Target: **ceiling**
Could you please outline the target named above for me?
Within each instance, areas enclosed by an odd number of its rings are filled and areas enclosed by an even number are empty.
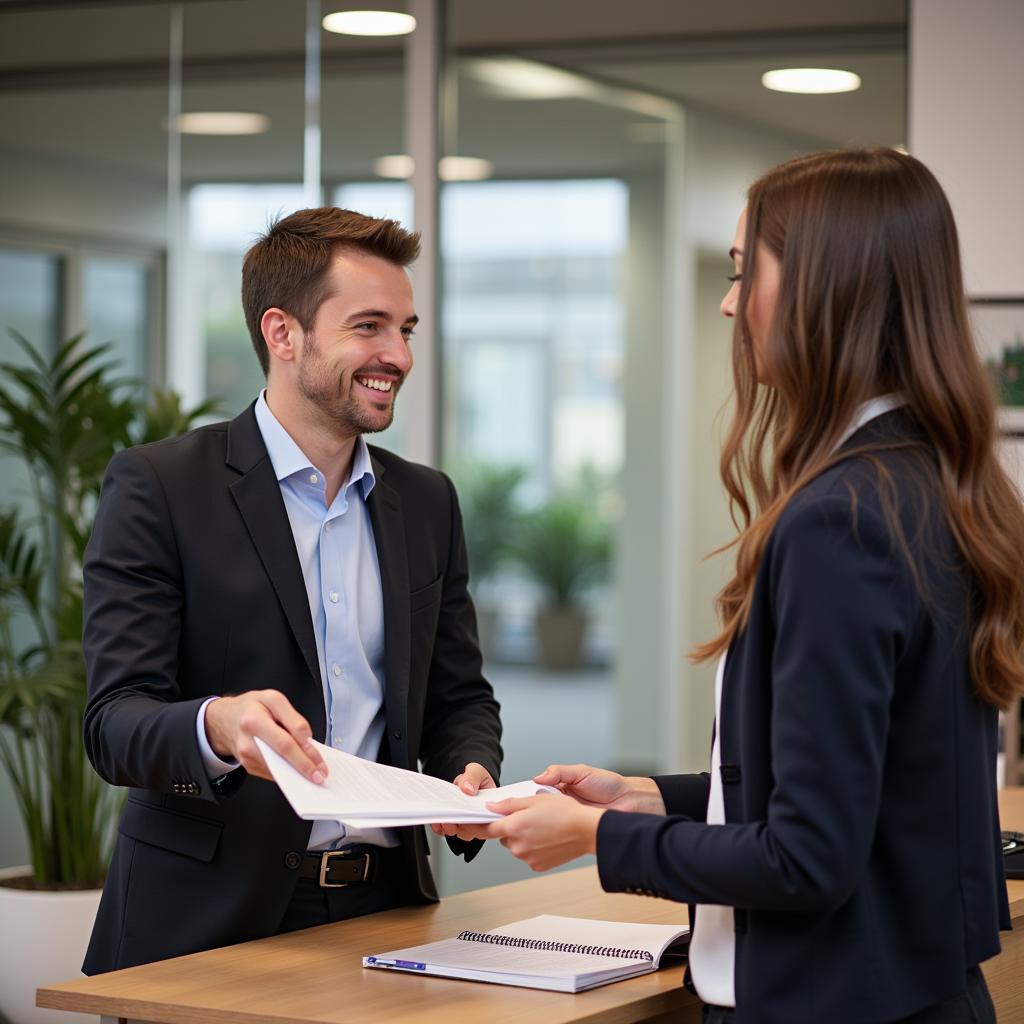
[[[905,141],[906,0],[734,0],[729,5],[661,0],[449,0],[448,38],[457,96],[453,149],[494,161],[498,175],[626,173],[656,166],[660,157],[657,113],[631,102],[639,91],[779,136],[804,147]],[[0,0],[0,122],[6,126],[1,149],[149,178],[165,174],[169,5],[165,3]],[[297,179],[301,174],[305,0],[194,0],[184,3],[185,109],[241,109],[268,114],[272,128],[262,136],[183,139],[183,171],[186,179]],[[321,33],[324,69],[322,109],[325,172],[332,178],[368,177],[378,156],[402,151],[403,43]],[[500,96],[476,73],[480,61],[512,54],[570,70],[600,87],[544,101]],[[763,70],[794,64],[852,69],[864,78],[861,91],[837,96],[793,96],[767,92],[759,83]],[[323,0],[324,13],[346,5]]]

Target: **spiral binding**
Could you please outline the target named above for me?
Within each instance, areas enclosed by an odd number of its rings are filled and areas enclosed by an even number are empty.
[[[456,937],[460,940],[480,942],[503,946],[543,951],[550,951],[619,958],[633,960],[642,960],[653,962],[652,954],[644,950],[587,945],[525,938],[502,934],[482,933],[464,930]]]

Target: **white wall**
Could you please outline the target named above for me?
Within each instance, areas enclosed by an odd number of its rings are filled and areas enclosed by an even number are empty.
[[[731,323],[720,314],[719,305],[727,287],[726,277],[733,269],[729,260],[709,256],[698,260],[695,304],[696,326],[694,353],[694,376],[697,381],[691,419],[691,463],[694,481],[692,566],[685,579],[691,593],[690,612],[692,642],[710,640],[720,629],[713,600],[730,576],[735,557],[732,550],[709,559],[710,553],[731,541],[735,534],[719,472],[721,444],[729,423],[727,404],[732,390],[731,361]],[[689,770],[706,770],[710,748],[714,701],[715,661],[685,666],[686,701],[682,708],[682,747]]]
[[[749,183],[765,170],[807,148],[773,134],[688,112],[681,114],[667,149],[666,179],[630,179],[630,239],[628,263],[628,325],[625,367],[626,444],[623,480],[625,511],[616,549],[620,646],[615,673],[618,707],[617,765],[631,771],[700,770],[706,767],[713,710],[714,665],[691,666],[685,656],[695,642],[711,637],[716,628],[712,604],[730,566],[729,554],[708,563],[702,557],[732,536],[718,471],[719,438],[714,423],[732,388],[728,367],[731,330],[718,311],[729,266],[725,259]]]
[[[746,200],[746,190],[752,182],[769,168],[809,150],[807,142],[798,142],[767,130],[761,131],[703,114],[688,117],[687,158],[687,227],[690,243],[703,253],[725,257],[732,243],[736,222]]]
[[[1024,3],[1018,0],[911,0],[909,24],[910,49],[909,150],[931,168],[947,192],[959,227],[968,294],[994,296],[1024,295],[1024,119],[1020,110],[1024,97]]]
[[[674,368],[689,397],[673,456],[675,473],[687,477],[680,487],[676,527],[681,533],[673,582],[679,593],[673,602],[681,617],[675,636],[670,634],[673,698],[668,705],[672,730],[663,765],[674,772],[707,770],[713,709],[714,664],[692,665],[686,657],[694,644],[711,638],[718,629],[713,600],[730,573],[734,555],[730,552],[706,562],[706,555],[735,536],[719,474],[719,454],[728,412],[722,412],[731,392],[731,328],[717,308],[727,287],[725,277],[731,270],[726,257],[749,184],[769,168],[808,149],[806,144],[702,114],[686,115],[684,243],[690,254],[684,262],[692,276],[690,303],[680,327],[690,335],[680,347],[687,357]]]
[[[660,545],[651,541],[661,534],[666,497],[664,474],[658,470],[666,461],[668,448],[662,424],[663,403],[657,399],[666,368],[664,308],[665,183],[663,176],[629,178],[629,238],[626,262],[626,328],[623,389],[625,432],[622,476],[623,514],[616,542],[615,593],[618,643],[615,668],[617,744],[616,767],[634,773],[654,771],[661,765],[660,694],[663,634],[656,595],[664,564]]]

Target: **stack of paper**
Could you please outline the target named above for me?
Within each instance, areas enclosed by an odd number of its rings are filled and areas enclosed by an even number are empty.
[[[528,781],[482,791],[473,797],[465,794],[452,783],[403,769],[373,763],[313,741],[328,766],[328,777],[320,786],[309,780],[257,737],[256,742],[272,775],[298,816],[308,820],[338,820],[353,828],[390,827],[436,823],[484,823],[500,819],[501,815],[487,809],[486,803],[510,798],[549,793],[565,799],[557,790]]]

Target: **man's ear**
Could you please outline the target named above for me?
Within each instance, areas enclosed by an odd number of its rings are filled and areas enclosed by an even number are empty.
[[[264,312],[261,321],[261,330],[272,360],[276,359],[286,362],[294,361],[298,354],[296,343],[299,327],[294,317],[277,307],[271,307]]]

